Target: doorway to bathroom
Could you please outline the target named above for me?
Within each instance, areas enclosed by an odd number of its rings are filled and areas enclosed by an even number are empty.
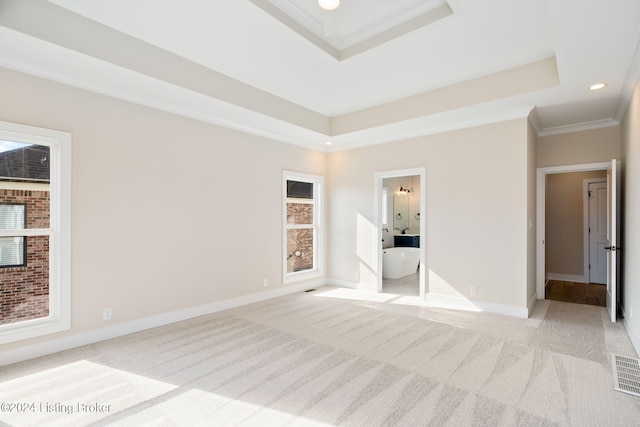
[[[375,173],[375,223],[378,228],[377,252],[378,256],[377,291],[406,296],[424,297],[426,291],[425,274],[426,221],[425,214],[426,175],[425,168],[416,168]]]

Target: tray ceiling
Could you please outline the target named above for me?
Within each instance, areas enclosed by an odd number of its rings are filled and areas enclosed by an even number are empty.
[[[319,9],[315,0],[77,0],[0,0],[0,66],[9,68],[231,128],[321,150],[334,150],[384,142],[513,117],[526,117],[534,109],[541,134],[616,124],[630,87],[639,76],[640,1],[618,0],[614,6],[605,0],[446,0],[344,0],[334,13],[333,31],[329,37],[324,34],[326,12]],[[604,90],[589,92],[586,87],[601,80],[608,84]]]

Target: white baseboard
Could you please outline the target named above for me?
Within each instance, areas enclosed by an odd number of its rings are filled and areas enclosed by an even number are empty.
[[[586,283],[588,282],[585,277],[584,275],[570,275],[558,273],[548,273],[547,277],[549,281],[550,280],[566,281],[571,282]]]
[[[328,279],[326,283],[327,285],[339,287],[344,288],[354,289],[358,289],[358,285],[360,285],[356,282],[350,282],[342,280],[336,279]]]
[[[198,306],[157,315],[93,330],[69,335],[59,338],[6,350],[0,351],[0,366],[11,364],[58,352],[141,331],[237,307],[319,287],[326,285],[326,279],[294,285],[289,285],[276,289],[215,302]]]
[[[529,307],[520,307],[474,300],[470,300],[465,298],[434,294],[425,294],[425,300],[429,306],[440,308],[454,309],[468,311],[479,311],[521,318],[528,318],[529,312]]]
[[[352,289],[369,292],[377,292],[377,284],[367,283],[354,282],[350,282],[342,280],[334,279],[330,279],[325,283],[328,285],[345,288]]]

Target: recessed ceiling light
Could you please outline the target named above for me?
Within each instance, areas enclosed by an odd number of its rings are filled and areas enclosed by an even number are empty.
[[[339,5],[340,4],[340,0],[318,0],[318,3],[321,8],[327,10],[332,10],[336,9]]]
[[[332,145],[332,142],[331,141],[327,141],[326,143],[325,141],[325,145]]]
[[[598,83],[591,85],[589,88],[589,90],[598,90],[603,88],[607,85],[604,83]]]

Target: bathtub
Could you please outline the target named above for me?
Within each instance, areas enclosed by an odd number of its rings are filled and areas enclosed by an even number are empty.
[[[420,256],[420,249],[412,247],[395,247],[393,248],[383,249],[382,259],[383,261],[383,278],[390,279],[400,278],[415,273],[418,268]]]

